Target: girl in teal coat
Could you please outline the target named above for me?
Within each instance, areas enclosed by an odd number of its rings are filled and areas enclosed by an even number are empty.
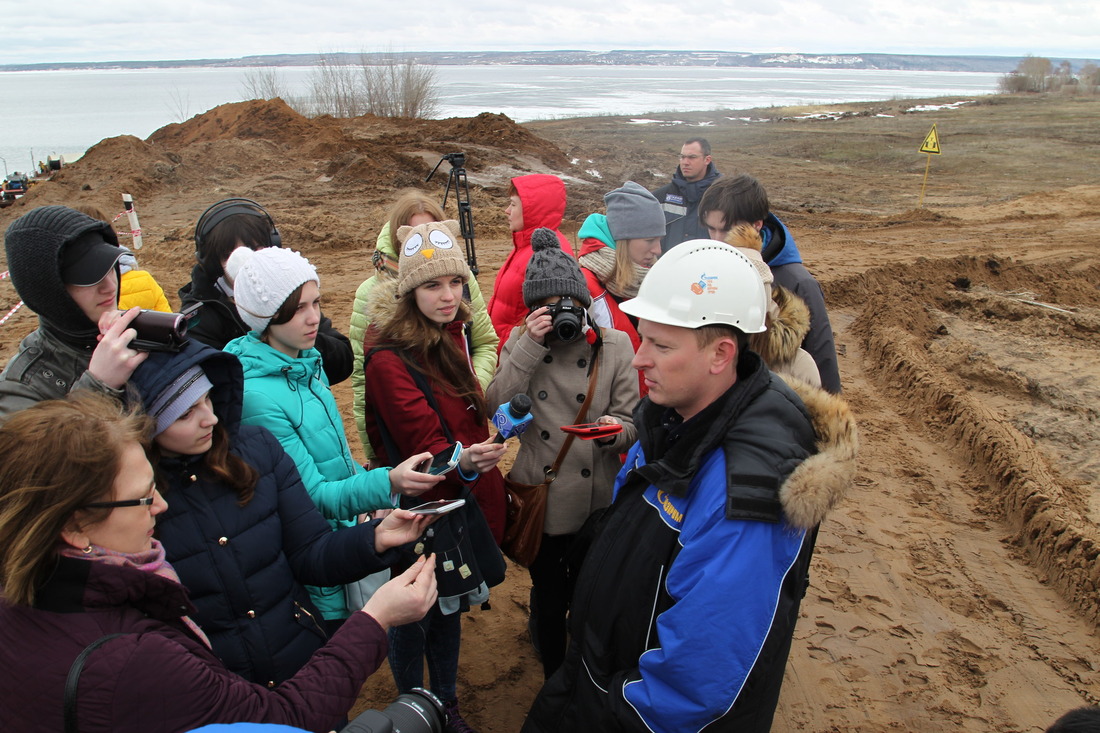
[[[268,248],[255,252],[239,271],[234,284],[235,303],[242,319],[253,329],[249,333],[228,343],[224,350],[239,357],[244,371],[243,424],[264,426],[274,434],[295,463],[308,493],[335,530],[354,525],[359,514],[394,507],[397,494],[415,496],[433,487],[442,478],[418,472],[414,468],[432,455],[419,452],[395,467],[367,471],[352,457],[338,410],[322,367],[321,356],[314,346],[320,321],[319,279],[313,266],[297,252],[281,248]],[[331,630],[350,614],[342,587],[310,587],[311,597]]]

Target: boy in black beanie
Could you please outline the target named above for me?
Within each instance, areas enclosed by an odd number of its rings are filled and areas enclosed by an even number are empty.
[[[12,222],[5,235],[5,247],[11,280],[24,303],[39,316],[39,327],[21,342],[19,351],[0,374],[0,424],[17,411],[43,400],[63,398],[72,389],[87,388],[121,397],[127,379],[148,354],[128,348],[136,333],[129,325],[140,309],[117,315],[119,260],[123,253],[112,226],[66,206],[45,206],[34,209]]]

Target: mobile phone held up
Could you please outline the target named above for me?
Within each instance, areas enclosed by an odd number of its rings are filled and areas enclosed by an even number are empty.
[[[580,424],[561,426],[561,430],[565,432],[574,434],[582,439],[589,440],[608,437],[622,432],[622,424],[614,424],[586,423]]]
[[[444,514],[459,508],[465,504],[465,499],[454,499],[450,500],[442,500],[427,502],[421,505],[411,508],[409,511],[415,514],[434,515]]]
[[[462,446],[461,442],[455,442],[443,450],[433,455],[432,458],[422,463],[418,466],[417,470],[421,472],[433,475],[442,475],[454,469],[457,465],[461,456]]]

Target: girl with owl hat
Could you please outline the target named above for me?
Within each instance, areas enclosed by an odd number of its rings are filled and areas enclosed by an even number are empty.
[[[463,285],[472,276],[457,241],[460,231],[457,221],[445,221],[398,228],[398,276],[374,286],[366,309],[371,321],[364,340],[364,417],[368,436],[380,459],[391,463],[423,451],[437,453],[457,441],[463,445],[458,465],[434,488],[408,503],[463,497],[477,501],[498,544],[502,539],[505,513],[503,479],[496,466],[507,446],[490,441],[487,425],[489,410],[472,365],[469,333],[470,307],[463,299]],[[461,611],[489,597],[484,582],[476,590],[458,597],[441,592],[439,601],[422,621],[390,630],[390,660],[399,693],[422,685],[424,656],[428,661],[431,691],[444,701],[448,716],[448,731],[470,731],[458,712],[456,685],[461,632]],[[442,584],[447,562],[437,565],[437,576]]]

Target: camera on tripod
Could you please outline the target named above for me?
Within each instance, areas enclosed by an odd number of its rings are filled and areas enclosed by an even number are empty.
[[[451,165],[443,202],[445,209],[450,189],[454,188],[461,234],[466,244],[467,263],[473,275],[477,275],[479,271],[474,244],[474,232],[467,176],[464,168],[466,157],[464,152],[444,154],[440,160],[428,175],[424,182],[430,181],[441,164],[446,160]]]
[[[369,710],[358,716],[341,729],[340,733],[441,733],[447,720],[442,703],[430,692],[421,688],[415,688],[409,692],[399,695],[384,711]]]

